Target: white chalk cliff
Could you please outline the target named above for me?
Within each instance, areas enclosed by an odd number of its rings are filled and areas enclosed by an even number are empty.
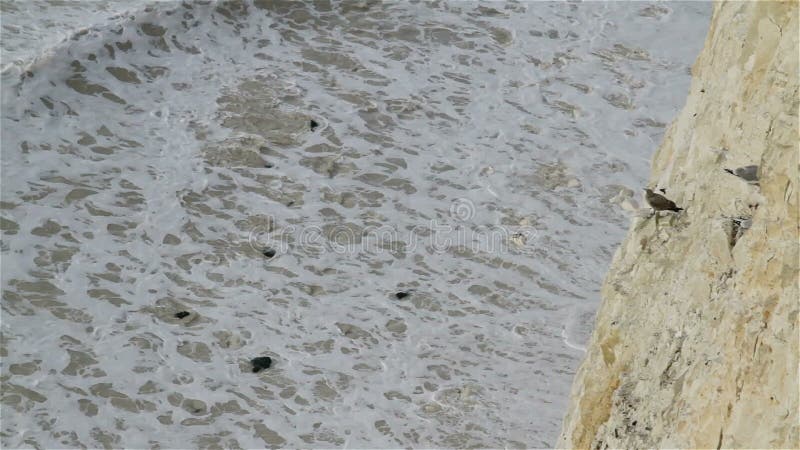
[[[674,447],[689,448],[800,448],[798,425],[798,312],[799,308],[798,175],[798,2],[728,2],[716,4],[705,46],[693,67],[693,81],[685,107],[668,131],[653,160],[650,185],[666,189],[666,195],[686,210],[680,214],[635,219],[626,239],[616,253],[602,290],[603,300],[585,358],[577,374],[558,447],[593,448]],[[722,170],[758,164],[761,186],[747,182]]]

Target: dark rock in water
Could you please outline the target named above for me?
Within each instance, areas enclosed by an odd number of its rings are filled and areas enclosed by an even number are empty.
[[[174,317],[179,318],[177,319],[182,319],[190,315],[190,313],[186,311],[181,311],[176,313],[175,313]]]
[[[287,206],[293,206],[295,202],[293,201],[289,201],[287,204]]]
[[[395,293],[395,297],[398,299],[402,299],[407,297],[411,294],[408,292],[402,291]]]
[[[319,127],[319,123],[313,119],[311,119],[310,122],[310,129],[312,132],[317,128]]]
[[[262,253],[265,257],[270,258],[274,257],[276,255],[276,251],[274,249],[270,248],[265,248]]]
[[[252,368],[252,373],[257,373],[264,369],[270,368],[272,361],[270,357],[256,357],[251,360]]]
[[[272,168],[275,166],[271,163],[267,162],[265,162],[264,167],[270,169],[268,168]]]

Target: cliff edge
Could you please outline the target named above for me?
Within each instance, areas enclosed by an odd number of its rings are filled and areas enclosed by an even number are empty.
[[[692,448],[800,448],[798,425],[798,277],[799,272],[798,219],[798,106],[798,2],[732,2],[716,4],[705,46],[693,68],[692,86],[685,108],[671,126],[653,160],[650,186],[667,189],[665,195],[686,209],[682,213],[636,218],[627,237],[616,253],[602,290],[603,300],[585,358],[577,374],[558,447],[593,448],[671,447]],[[724,171],[757,164],[758,181],[748,181]]]

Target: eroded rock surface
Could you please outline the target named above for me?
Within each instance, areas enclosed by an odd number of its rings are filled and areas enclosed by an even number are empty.
[[[717,3],[704,50],[693,68],[693,83],[685,108],[669,130],[653,161],[651,183],[662,187],[687,210],[671,219],[637,218],[614,259],[603,289],[603,302],[588,350],[573,386],[572,397],[559,442],[559,447],[592,448],[799,448],[798,438],[798,4],[794,2]],[[760,188],[728,174],[722,168],[760,165]]]

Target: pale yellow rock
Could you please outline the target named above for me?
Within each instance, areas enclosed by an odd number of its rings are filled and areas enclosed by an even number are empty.
[[[798,200],[798,76],[798,2],[732,2],[716,4],[706,44],[693,69],[693,82],[685,108],[671,126],[653,160],[651,180],[668,189],[670,197],[687,210],[672,218],[638,218],[615,256],[602,291],[603,300],[585,358],[577,374],[558,446],[580,448],[800,448],[798,425],[798,319],[799,301]],[[751,164],[761,165],[760,189],[722,171]]]

